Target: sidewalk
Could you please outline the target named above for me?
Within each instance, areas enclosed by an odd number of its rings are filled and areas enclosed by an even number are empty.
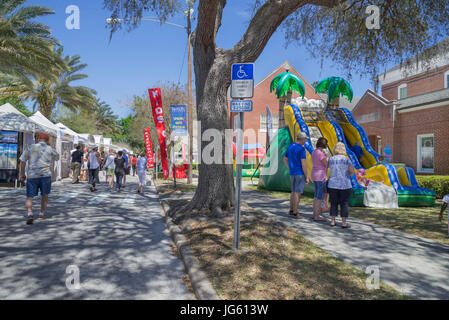
[[[54,184],[49,203],[47,220],[37,220],[30,226],[25,224],[25,189],[14,195],[0,194],[0,236],[2,240],[0,247],[0,299],[195,299],[182,279],[184,273],[181,260],[172,253],[172,243],[162,218],[161,207],[154,187],[147,187],[145,196],[137,194],[137,178],[128,175],[126,188],[120,193],[108,191],[105,183],[96,186],[99,190],[91,194],[86,183],[72,185],[68,179]],[[65,283],[73,277],[73,265],[79,269],[81,289],[68,288]],[[33,207],[38,211],[38,200]]]
[[[338,227],[331,228],[328,223],[311,221],[312,211],[311,206],[301,205],[299,210],[305,218],[298,220],[288,215],[289,207],[289,201],[275,197],[259,192],[242,188],[242,200],[254,208],[265,211],[290,227],[334,256],[364,271],[367,266],[380,266],[380,281],[392,286],[400,292],[412,298],[419,299],[449,299],[449,246],[441,244],[431,240],[418,237],[355,219],[351,219],[351,213],[349,212],[350,229],[344,229],[340,227],[341,219],[337,219]]]

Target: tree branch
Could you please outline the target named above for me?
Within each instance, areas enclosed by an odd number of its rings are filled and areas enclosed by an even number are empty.
[[[226,4],[226,0],[210,0],[204,1],[204,0],[199,2],[198,9],[198,23],[195,32],[195,41],[200,44],[205,48],[215,45],[215,41],[216,35],[221,24],[222,15],[223,9]]]
[[[299,8],[307,4],[313,4],[319,6],[333,7],[345,1],[346,0],[306,0],[302,1],[294,0],[268,0],[258,9],[242,39],[231,49],[227,52],[232,54],[232,61],[245,61],[252,62],[256,60],[263,50],[274,32],[285,19]],[[276,11],[276,15],[272,13]]]

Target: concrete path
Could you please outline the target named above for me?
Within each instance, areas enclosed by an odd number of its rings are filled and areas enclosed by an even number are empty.
[[[48,209],[49,220],[37,220],[30,226],[25,224],[25,190],[0,190],[0,299],[195,299],[182,280],[184,273],[181,260],[172,253],[172,244],[162,219],[160,206],[154,187],[147,187],[145,196],[137,194],[137,179],[129,176],[126,188],[120,193],[108,191],[104,182],[98,186],[98,191],[91,193],[86,183],[72,185],[68,179],[54,184]],[[76,289],[73,280],[76,276],[79,269],[80,288]],[[34,200],[35,215],[39,213],[39,201]]]
[[[291,227],[329,253],[358,268],[365,272],[368,266],[378,266],[380,271],[380,280],[410,297],[418,299],[449,299],[449,246],[430,240],[411,235],[349,217],[350,229],[344,229],[340,227],[341,221],[337,218],[337,227],[330,227],[329,223],[315,222],[311,219],[312,213],[312,207],[302,205],[300,211],[306,218],[298,220],[288,215],[289,207],[289,201],[251,190],[243,189],[242,198],[249,205],[255,208],[264,210],[280,221]]]

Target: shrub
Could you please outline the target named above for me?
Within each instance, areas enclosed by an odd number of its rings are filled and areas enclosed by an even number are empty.
[[[430,189],[435,190],[437,198],[442,198],[444,195],[449,194],[449,176],[416,176],[416,178],[420,186],[421,187]]]

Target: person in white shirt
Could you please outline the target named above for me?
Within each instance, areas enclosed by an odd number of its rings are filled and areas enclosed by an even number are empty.
[[[440,212],[439,217],[439,221],[441,222],[443,218],[443,214],[446,209],[448,208],[449,202],[449,194],[448,194],[443,197],[443,203]],[[449,236],[449,214],[448,216],[448,238]]]
[[[115,158],[115,153],[113,150],[109,150],[109,155],[106,157],[104,167],[106,171],[107,181],[111,190],[114,188],[114,184],[115,166],[114,160]]]

